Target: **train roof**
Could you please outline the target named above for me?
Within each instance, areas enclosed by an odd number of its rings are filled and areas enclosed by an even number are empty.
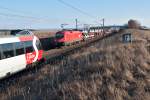
[[[18,37],[8,37],[4,36],[6,37],[0,37],[0,44],[11,43],[15,42],[19,42],[20,41]]]
[[[1,35],[0,34],[0,38],[14,38],[18,37],[16,38],[23,37],[30,37],[31,36],[31,37],[35,35]]]
[[[82,32],[79,30],[63,30],[56,32],[58,33],[62,32],[60,33],[65,32]]]
[[[0,44],[11,43],[16,42],[18,42],[23,41],[21,42],[26,41],[34,40],[32,39],[35,37],[31,36],[27,35],[29,36],[0,36]]]
[[[22,36],[31,35],[35,35],[29,30],[12,30],[10,31],[0,31],[0,37],[7,37],[18,36]]]
[[[18,36],[8,35],[0,35],[0,38],[14,38]]]

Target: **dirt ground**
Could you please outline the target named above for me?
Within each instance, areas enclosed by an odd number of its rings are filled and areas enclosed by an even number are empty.
[[[64,57],[60,60],[56,61],[45,66],[38,72],[21,77],[15,84],[8,87],[0,90],[0,96],[1,100],[149,100],[150,96],[150,32],[148,31],[136,30],[132,30],[123,30],[119,33],[111,37],[109,37],[96,43],[91,46],[86,48],[82,48],[81,50],[75,52],[68,56]],[[122,35],[125,33],[131,33],[133,36],[133,43],[122,43]]]

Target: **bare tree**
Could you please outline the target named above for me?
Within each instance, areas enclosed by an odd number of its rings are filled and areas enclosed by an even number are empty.
[[[141,27],[141,25],[139,21],[131,19],[131,20],[128,21],[128,27],[134,29],[140,29]]]

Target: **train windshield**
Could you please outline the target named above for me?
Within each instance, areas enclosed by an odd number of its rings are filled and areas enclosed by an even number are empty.
[[[56,38],[59,39],[64,37],[64,34],[60,33],[56,33]]]

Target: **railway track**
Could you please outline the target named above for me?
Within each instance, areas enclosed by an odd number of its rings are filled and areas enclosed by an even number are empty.
[[[9,86],[14,85],[12,84],[16,84],[17,81],[24,76],[27,76],[28,74],[32,74],[36,73],[44,66],[48,64],[52,64],[59,63],[60,60],[65,56],[70,55],[73,51],[78,50],[82,49],[81,48],[90,46],[91,44],[96,42],[107,37],[109,37],[115,34],[108,34],[108,35],[101,37],[102,36],[98,36],[94,38],[87,41],[82,42],[78,44],[75,44],[71,46],[66,47],[68,46],[66,46],[62,48],[58,49],[54,49],[52,53],[51,50],[46,52],[44,55],[44,56],[46,59],[47,60],[43,63],[40,63],[31,67],[31,65],[29,68],[18,73],[10,76],[7,78],[0,80],[0,92]]]

